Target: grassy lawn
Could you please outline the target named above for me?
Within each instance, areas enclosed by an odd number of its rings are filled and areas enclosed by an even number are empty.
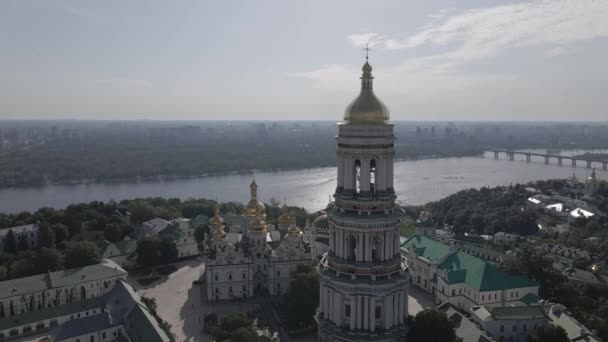
[[[402,223],[400,230],[400,235],[404,237],[408,238],[414,234],[416,229],[415,226],[415,224],[411,223]]]

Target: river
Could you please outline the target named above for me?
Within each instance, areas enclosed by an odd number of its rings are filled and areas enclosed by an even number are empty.
[[[485,158],[477,157],[443,158],[395,162],[395,187],[399,200],[404,204],[422,204],[439,199],[463,189],[474,187],[506,185],[553,178],[566,178],[574,172],[580,178],[586,178],[591,172],[582,164],[573,170],[570,166],[557,166],[554,160],[552,165],[546,165],[539,159],[530,163],[520,160],[510,161],[503,159],[496,160],[488,153]],[[41,187],[13,188],[0,190],[0,212],[14,213],[26,210],[33,211],[41,207],[63,208],[70,204],[84,202],[117,200],[145,197],[211,198],[221,201],[233,201],[246,202],[249,198],[249,185],[252,176],[238,174],[173,180],[138,182],[67,184],[50,185]],[[264,202],[274,198],[289,205],[302,206],[309,210],[318,210],[325,206],[336,185],[336,173],[333,167],[289,171],[259,172],[255,175],[259,188],[259,196]],[[602,171],[600,163],[597,176],[601,179],[608,179],[608,172]],[[562,151],[562,155],[570,155],[575,152]],[[596,150],[590,152],[602,152],[607,150]]]

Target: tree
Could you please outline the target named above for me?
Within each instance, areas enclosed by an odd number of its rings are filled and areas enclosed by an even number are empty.
[[[540,296],[546,299],[563,303],[558,296],[558,290],[567,279],[554,269],[550,260],[536,253],[530,248],[520,248],[515,259],[507,261],[500,266],[509,273],[526,275],[532,278],[540,284]]]
[[[166,262],[165,263],[174,261],[178,256],[178,250],[176,246],[175,240],[169,237],[164,237],[160,239],[159,249],[160,255],[162,262]]]
[[[44,247],[35,255],[34,260],[35,269],[36,273],[44,273],[48,271],[52,272],[57,271],[63,268],[63,255],[57,250]]]
[[[209,226],[207,225],[200,225],[195,229],[195,233],[194,233],[196,241],[201,244],[204,240],[205,236],[205,234],[209,232]]]
[[[105,229],[104,230],[104,238],[109,241],[112,242],[116,242],[122,240],[124,236],[123,235],[123,231],[120,225],[113,223],[106,225]]]
[[[319,304],[319,279],[318,274],[312,266],[299,264],[296,269],[291,272],[289,283],[286,293],[281,297],[281,310],[286,316],[287,326],[292,329],[300,327],[306,327],[313,323],[314,314]]]
[[[160,242],[158,238],[154,237],[148,237],[141,240],[137,242],[137,261],[140,265],[145,266],[152,266],[156,265],[161,262],[160,249]]]
[[[34,255],[32,251],[20,251],[13,259],[9,266],[9,278],[13,279],[25,277],[30,276],[35,274],[36,272],[34,265]]]
[[[442,342],[456,342],[457,338],[454,330],[445,314],[434,309],[425,309],[417,314],[415,317],[410,316],[409,328],[407,339],[409,341]]]
[[[55,248],[55,237],[54,232],[49,224],[45,222],[41,222],[43,223],[38,224],[38,236],[39,246],[42,247],[51,248]]]
[[[8,271],[6,267],[4,266],[0,266],[0,281],[3,281],[8,279]]]
[[[53,230],[55,238],[55,243],[57,247],[63,249],[70,236],[69,229],[69,227],[63,224],[59,223],[58,223],[51,226]]]
[[[100,253],[98,247],[94,243],[87,241],[83,241],[81,242],[72,242],[68,243],[66,249],[64,253],[65,265],[65,269],[82,267],[99,263],[101,259]]]
[[[17,249],[17,242],[16,237],[12,229],[10,229],[7,234],[6,239],[4,243],[4,250],[6,253],[10,253],[12,254],[16,253]]]
[[[228,340],[232,342],[270,342],[269,338],[258,335],[252,325],[252,321],[244,314],[240,312],[236,313],[227,314],[221,321],[219,328],[216,332],[215,337],[215,341],[224,341]]]
[[[528,335],[527,342],[569,342],[570,340],[567,335],[566,331],[560,326],[555,325],[551,324],[546,324],[538,327],[532,332]]]

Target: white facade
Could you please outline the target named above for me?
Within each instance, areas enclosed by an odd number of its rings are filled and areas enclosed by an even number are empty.
[[[180,231],[181,237],[175,240],[178,251],[178,257],[180,258],[198,255],[200,254],[198,250],[198,244],[195,238],[195,229],[192,227],[190,219],[179,218],[172,221],[172,222]]]
[[[17,249],[21,246],[27,247],[27,249],[32,249],[38,247],[38,224],[29,224],[15,227],[0,229],[0,253],[5,252],[5,248],[6,238],[11,230],[14,235]]]
[[[401,257],[399,241],[399,229],[402,217],[401,212],[395,202],[395,194],[393,186],[393,168],[394,144],[393,125],[388,122],[388,111],[373,93],[371,66],[366,62],[361,80],[361,94],[348,108],[343,123],[338,125],[337,150],[337,187],[334,195],[335,201],[328,206],[329,238],[329,250],[323,257],[319,265],[320,277],[320,304],[316,317],[319,328],[319,341],[394,341],[404,339],[407,332],[406,320],[408,313],[407,309],[409,272]]]
[[[206,239],[205,272],[203,277],[208,301],[241,299],[259,294],[279,295],[287,289],[291,270],[302,264],[310,265],[311,261],[310,251],[303,238],[303,234],[292,219],[284,216],[283,221],[289,218],[292,222],[288,228],[282,227],[287,232],[281,240],[280,230],[271,229],[265,222],[265,210],[262,204],[257,201],[257,184],[253,181],[251,187],[252,197],[245,209],[242,230],[244,234],[224,233],[224,221],[220,216],[218,207],[214,217],[209,220],[209,224],[212,235]],[[268,242],[280,242],[273,250]],[[279,241],[274,240],[271,236],[279,237]]]
[[[46,273],[39,275],[0,282],[0,318],[15,316],[25,313],[81,300],[100,296],[110,291],[115,283],[121,280],[126,280],[128,273],[115,263],[105,259],[103,263],[80,268]]]

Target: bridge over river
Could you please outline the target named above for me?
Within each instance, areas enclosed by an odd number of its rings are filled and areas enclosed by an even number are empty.
[[[603,159],[595,157],[591,155],[565,156],[553,154],[518,151],[499,149],[486,149],[483,151],[487,152],[494,153],[495,159],[499,159],[500,155],[503,154],[507,156],[509,160],[515,160],[516,155],[525,156],[526,158],[526,162],[531,162],[532,157],[539,157],[543,158],[546,165],[550,164],[551,160],[557,160],[557,165],[562,166],[564,160],[570,160],[572,167],[576,167],[578,161],[586,163],[586,167],[590,169],[593,165],[593,163],[601,164],[603,170],[608,170],[608,159]]]

